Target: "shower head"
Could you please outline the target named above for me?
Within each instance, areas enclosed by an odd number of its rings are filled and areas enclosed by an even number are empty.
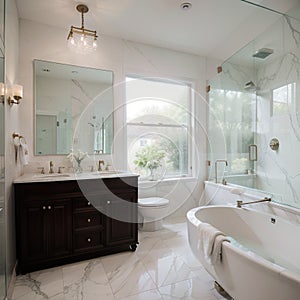
[[[246,83],[244,87],[245,90],[255,90],[256,88],[255,84],[252,82],[254,81],[250,81]]]
[[[274,52],[274,50],[269,48],[262,48],[260,49],[253,54],[252,56],[257,58],[264,59],[270,55]]]

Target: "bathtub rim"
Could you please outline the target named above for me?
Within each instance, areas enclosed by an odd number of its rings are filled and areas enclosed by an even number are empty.
[[[289,278],[292,280],[297,281],[300,285],[300,273],[292,271],[285,267],[279,265],[268,260],[256,253],[249,249],[247,252],[241,249],[229,242],[224,242],[223,246],[224,252],[226,248],[229,250],[236,252],[247,260],[258,264],[263,267],[275,272],[282,276]],[[271,214],[248,208],[237,208],[232,205],[209,205],[205,206],[202,206],[194,208],[188,211],[186,215],[187,220],[196,230],[199,224],[204,223],[196,217],[196,213],[200,210],[207,209],[215,207],[216,208],[220,207],[221,208],[244,209],[242,210],[252,211],[256,213],[272,216]],[[276,218],[280,218],[281,221],[289,223],[296,226],[300,224],[295,224],[290,222],[283,218],[275,215]]]
[[[270,192],[265,191],[251,188],[235,184],[229,183],[225,185],[220,183],[216,183],[213,181],[209,180],[205,180],[204,182],[204,186],[208,185],[225,190],[229,192],[233,189],[239,189],[243,192],[241,192],[241,196],[245,196],[249,199],[253,200],[257,200],[258,197],[271,197],[272,199],[272,193]],[[295,207],[285,204],[278,202],[274,202],[275,200],[272,201],[263,205],[267,205],[272,209],[279,209],[291,214],[295,214],[299,219],[298,225],[299,225],[300,219],[300,208]],[[290,220],[291,223],[297,223],[296,221]],[[224,205],[230,205],[225,203],[224,203]],[[280,216],[278,217],[282,218],[284,217]]]

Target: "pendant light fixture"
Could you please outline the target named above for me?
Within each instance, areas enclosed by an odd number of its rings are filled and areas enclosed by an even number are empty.
[[[71,28],[67,39],[68,41],[68,45],[70,49],[77,53],[83,54],[87,54],[92,52],[96,50],[97,48],[97,32],[93,30],[86,29],[84,26],[84,14],[88,12],[89,8],[85,5],[84,4],[80,4],[76,6],[77,11],[81,13],[81,18],[82,22],[81,27],[71,26]]]

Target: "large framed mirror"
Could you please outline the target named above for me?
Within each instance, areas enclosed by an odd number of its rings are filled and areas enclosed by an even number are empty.
[[[64,155],[69,153],[72,149],[77,148],[90,154],[108,154],[112,153],[113,133],[113,72],[111,71],[71,65],[53,62],[38,60],[34,60],[35,104],[35,155]]]

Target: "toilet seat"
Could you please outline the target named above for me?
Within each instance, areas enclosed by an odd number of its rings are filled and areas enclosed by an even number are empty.
[[[148,198],[139,198],[138,201],[138,206],[143,207],[158,207],[165,206],[169,204],[169,200],[164,198],[158,197],[150,197]]]

